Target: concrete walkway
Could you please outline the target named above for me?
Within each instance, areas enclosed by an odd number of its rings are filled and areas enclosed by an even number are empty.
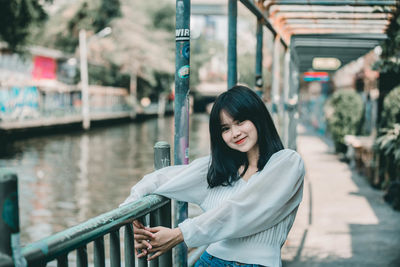
[[[283,266],[288,267],[340,266],[363,267],[369,266],[373,267],[400,266],[400,212],[396,212],[383,201],[383,192],[371,188],[364,178],[349,168],[348,164],[339,161],[337,156],[333,152],[333,148],[317,136],[303,127],[299,127],[300,133],[298,137],[298,150],[304,159],[306,167],[306,174],[304,186],[304,196],[294,225],[282,250]]]

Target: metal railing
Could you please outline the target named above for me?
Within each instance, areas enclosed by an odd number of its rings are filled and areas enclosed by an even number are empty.
[[[124,228],[123,244],[124,248],[124,266],[135,266],[136,259],[139,267],[149,266],[154,267],[172,267],[172,252],[170,251],[164,254],[148,263],[145,258],[135,259],[133,231],[132,221],[138,219],[152,226],[160,226],[171,227],[171,201],[167,198],[156,195],[149,195],[111,211],[100,215],[87,221],[21,248],[19,244],[18,190],[17,185],[17,178],[16,174],[2,173],[0,177],[0,204],[2,216],[0,218],[0,267],[17,266],[46,266],[48,262],[56,261],[57,266],[68,266],[70,253],[76,250],[76,266],[88,266],[88,258],[87,245],[93,242],[93,258],[94,266],[112,266],[110,267],[121,266],[121,246],[120,229]],[[154,160],[156,169],[170,165],[170,145],[165,142],[158,142],[154,148]],[[109,235],[109,264],[106,264],[105,235]]]

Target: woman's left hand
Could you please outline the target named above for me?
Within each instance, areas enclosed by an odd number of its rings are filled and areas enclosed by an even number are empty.
[[[154,237],[150,241],[152,249],[148,249],[148,253],[155,253],[149,256],[147,260],[152,260],[158,257],[164,253],[168,251],[183,241],[183,236],[181,231],[178,227],[173,229],[159,226],[160,227],[148,228],[146,226],[146,229],[154,234]]]

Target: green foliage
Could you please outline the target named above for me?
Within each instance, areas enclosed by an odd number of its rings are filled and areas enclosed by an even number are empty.
[[[100,31],[110,25],[111,21],[116,18],[121,16],[120,4],[119,0],[101,0],[101,4],[97,6],[94,1],[82,2],[72,17],[67,21],[65,29],[61,30],[55,34],[55,47],[67,52],[73,53],[78,45],[79,41],[79,30],[82,29],[95,33]]]
[[[211,60],[213,56],[223,54],[224,48],[222,43],[218,41],[214,40],[208,40],[204,35],[200,35],[200,37],[194,40],[191,40],[190,55],[190,65],[191,70],[190,75],[190,87],[196,87],[200,82],[199,71],[202,66]]]
[[[327,121],[328,129],[332,136],[335,146],[336,152],[346,152],[346,147],[344,141],[344,135],[353,135],[357,134],[357,130],[361,121],[363,114],[363,102],[361,96],[352,90],[342,90],[334,93],[328,100],[325,109],[325,114]]]
[[[103,29],[108,26],[113,19],[122,15],[120,7],[120,1],[118,0],[101,0],[101,4],[96,13],[93,25],[94,27],[94,31],[97,32]]]
[[[386,31],[388,38],[384,40],[381,45],[382,51],[381,59],[375,63],[373,68],[383,73],[393,72],[399,74],[400,74],[400,61],[399,57],[400,53],[400,4],[399,2],[397,8],[391,19],[388,27]]]
[[[89,65],[88,69],[89,75],[89,84],[94,84],[108,86],[121,87],[129,89],[130,81],[130,76],[126,74],[120,72],[119,67],[113,64],[109,67],[100,66],[94,65]]]
[[[255,84],[255,54],[251,52],[245,52],[247,53],[239,54],[238,57],[238,82],[242,84],[245,84],[251,88],[254,88]]]
[[[400,85],[392,90],[390,92],[384,99],[384,105],[380,124],[380,128],[377,139],[375,141],[375,150],[379,157],[379,175],[380,187],[387,189],[385,200],[394,206],[394,208],[400,210],[400,175],[399,177],[400,169]]]
[[[57,33],[55,37],[55,47],[70,53],[74,53],[79,43],[79,29],[92,29],[91,25],[93,24],[93,10],[91,10],[87,2],[83,2],[80,7],[72,18],[67,22],[66,29]]]
[[[379,172],[382,179],[380,179],[383,183],[380,187],[387,189],[384,199],[396,209],[400,211],[400,123],[396,123],[390,128],[385,128],[380,130],[380,136],[376,139],[375,144],[375,148],[378,152],[380,156]]]
[[[386,31],[388,38],[384,42],[382,46],[382,55],[384,58],[388,58],[393,56],[399,53],[400,51],[400,3],[399,3],[397,8],[390,21],[390,23]]]
[[[169,32],[173,33],[175,30],[175,6],[169,2],[161,2],[161,3],[157,1],[157,5],[156,6],[152,6],[148,10],[149,15],[151,16],[151,20],[153,24],[154,28],[163,29]]]
[[[388,72],[400,73],[400,60],[399,62],[391,60],[392,59],[381,59],[377,61],[376,61],[373,66],[372,68],[375,70],[379,70],[382,73],[390,73]]]
[[[385,97],[384,102],[384,107],[382,112],[381,125],[382,128],[390,128],[396,123],[400,123],[400,86],[399,86],[390,91],[390,93]]]
[[[381,150],[386,157],[391,157],[394,161],[394,162],[398,169],[400,166],[400,123],[396,123],[394,124],[393,124],[392,128],[385,128],[381,130],[381,134],[376,140],[376,144],[378,149]]]
[[[6,42],[11,51],[16,51],[25,43],[29,35],[30,31],[32,25],[37,25],[43,23],[47,19],[47,15],[41,4],[42,1],[36,0],[1,0],[0,17],[0,39]]]

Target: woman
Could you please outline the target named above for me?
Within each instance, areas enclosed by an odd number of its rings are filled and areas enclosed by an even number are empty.
[[[185,242],[188,247],[209,246],[196,264],[196,266],[259,266],[281,266],[280,250],[294,221],[297,209],[302,197],[304,170],[303,162],[298,153],[289,149],[284,149],[270,116],[263,102],[252,90],[243,86],[236,86],[217,97],[211,112],[209,125],[211,144],[211,155],[195,160],[191,164],[167,167],[147,175],[131,189],[131,194],[123,204],[133,201],[150,193],[159,194],[174,199],[198,204],[205,212],[197,217],[186,220],[173,229],[162,227],[147,228],[135,221],[135,247],[142,250],[138,257],[147,256],[150,261],[180,243]]]

